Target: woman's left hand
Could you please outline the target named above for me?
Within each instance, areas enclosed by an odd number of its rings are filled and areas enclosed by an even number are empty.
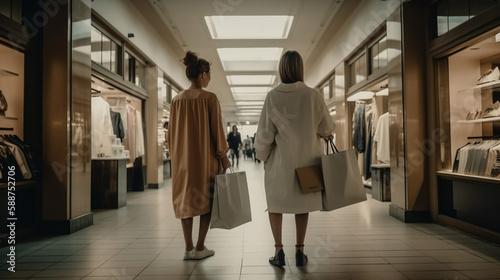
[[[222,165],[223,169],[223,172],[221,173],[225,173],[225,172],[231,165],[231,163],[227,156],[224,156],[221,160]]]

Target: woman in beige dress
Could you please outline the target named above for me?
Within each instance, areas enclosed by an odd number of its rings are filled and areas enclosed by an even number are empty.
[[[184,260],[194,259],[198,260],[214,255],[214,251],[206,248],[204,244],[210,223],[211,215],[211,205],[215,175],[222,173],[231,165],[227,157],[228,147],[222,122],[220,104],[215,94],[202,89],[208,86],[211,78],[210,69],[210,63],[191,52],[187,52],[183,62],[186,66],[186,76],[191,82],[191,86],[172,99],[170,115],[168,135],[167,135],[172,167],[172,193],[173,205],[176,218],[181,219],[186,248]],[[200,216],[200,225],[197,243],[195,247],[192,238],[193,221],[194,216]]]
[[[303,193],[299,185],[295,172],[296,168],[319,164],[323,149],[322,138],[333,138],[332,134],[335,128],[334,124],[323,99],[319,92],[305,85],[303,81],[303,62],[300,54],[295,51],[287,51],[282,56],[279,65],[279,74],[282,83],[268,93],[262,110],[254,143],[257,158],[264,161],[265,175],[265,188],[271,228],[275,242],[275,256],[268,261],[274,266],[285,266],[285,260],[282,241],[282,213],[295,214],[296,232],[296,266],[303,266],[307,264],[307,257],[304,253],[304,242],[308,221],[309,212],[321,210],[322,204],[321,192]]]

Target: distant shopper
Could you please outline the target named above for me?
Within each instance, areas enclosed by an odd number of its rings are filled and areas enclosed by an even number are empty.
[[[203,90],[209,83],[211,78],[210,65],[205,59],[199,58],[192,52],[187,52],[183,61],[186,66],[186,76],[191,82],[191,86],[179,94],[172,101],[169,121],[168,142],[172,167],[172,197],[175,216],[181,220],[186,249],[184,256],[185,260],[194,259],[198,260],[214,255],[214,251],[206,248],[204,244],[211,220],[211,200],[215,175],[223,172],[231,165],[227,157],[228,147],[226,141],[224,127],[222,123],[220,103],[214,93]],[[192,237],[193,221],[194,216],[200,216],[200,226],[197,244],[194,246]]]
[[[239,133],[236,125],[232,125],[232,132],[229,133],[227,137],[227,141],[231,150],[231,156],[232,166],[234,166],[234,157],[236,157],[236,166],[240,165],[239,164],[239,149],[240,151],[242,145],[241,134]]]
[[[271,228],[275,243],[275,256],[269,259],[270,264],[277,266],[285,266],[285,260],[282,241],[282,213],[295,214],[296,232],[296,248],[295,257],[297,266],[307,265],[308,259],[304,252],[304,243],[308,221],[309,212],[320,210],[322,206],[321,192],[306,193],[302,192],[295,174],[295,168],[319,164],[320,156],[324,153],[322,139],[333,138],[332,134],[335,126],[320,93],[304,84],[303,80],[303,62],[299,53],[295,51],[287,51],[282,56],[279,63],[279,74],[282,83],[268,93],[261,114],[255,140],[256,157],[264,162],[265,174],[265,190]]]

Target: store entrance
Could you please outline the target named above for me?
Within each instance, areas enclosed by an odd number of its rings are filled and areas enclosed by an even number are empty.
[[[115,86],[96,75],[92,75],[91,97],[92,153],[92,208],[118,208],[126,205],[126,191],[143,191],[145,183],[145,150],[143,114],[143,100]]]

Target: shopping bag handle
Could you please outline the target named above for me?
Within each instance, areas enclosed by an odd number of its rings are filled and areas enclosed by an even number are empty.
[[[339,151],[333,142],[333,140],[331,139],[329,139],[325,142],[327,142],[326,153],[328,156],[329,152],[329,147],[331,147],[332,151],[332,153],[339,153]]]
[[[219,161],[218,174],[225,174],[225,173],[223,166],[222,161],[220,158]],[[231,173],[235,173],[233,168],[231,165],[228,169],[230,172]]]

